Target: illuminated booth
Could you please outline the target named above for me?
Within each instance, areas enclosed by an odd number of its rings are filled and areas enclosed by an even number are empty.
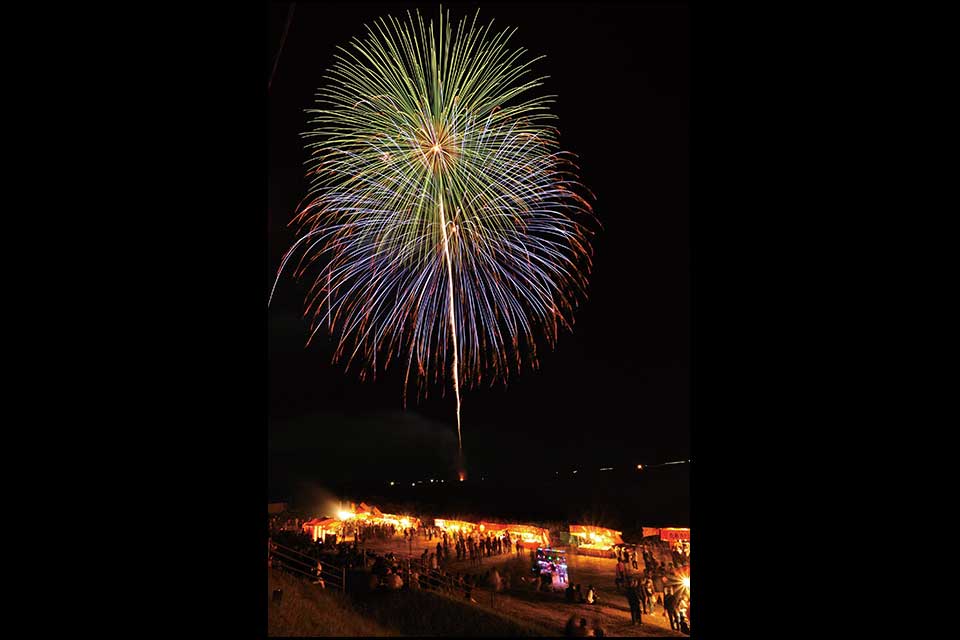
[[[686,562],[689,562],[690,546],[690,528],[685,528],[670,527],[660,529],[660,540],[671,543],[672,550],[678,552],[684,553],[687,559]]]
[[[363,525],[392,525],[401,530],[412,527],[417,528],[421,525],[420,519],[410,516],[383,513],[375,506],[371,506],[361,501],[359,506],[350,503],[345,509],[341,509],[338,513],[338,518],[342,521],[351,521]]]
[[[533,560],[533,572],[541,581],[544,586],[550,586],[556,588],[562,588],[568,581],[568,571],[566,559],[566,550],[538,547]]]
[[[313,518],[302,525],[303,531],[312,537],[313,542],[319,540],[323,541],[327,535],[340,536],[342,523],[340,520],[332,518]]]
[[[480,523],[479,529],[482,534],[491,533],[499,537],[505,533],[509,533],[511,540],[514,544],[518,538],[522,541],[524,546],[528,549],[532,547],[549,547],[549,530],[531,525],[494,523],[485,521]]]
[[[479,527],[474,523],[463,521],[435,518],[434,521],[435,526],[450,534],[461,532],[465,535],[475,532]]]
[[[613,549],[616,545],[623,545],[622,532],[597,526],[571,524],[569,528],[571,539],[577,550],[578,554],[602,557],[611,557],[615,555]]]
[[[395,526],[398,530],[402,530],[410,528],[419,528],[422,522],[418,518],[392,514],[382,513],[378,518],[370,520],[376,524],[389,525]]]
[[[690,528],[684,528],[668,527],[666,528],[660,528],[659,533],[660,539],[664,541],[671,542],[685,541],[689,543],[690,539]]]

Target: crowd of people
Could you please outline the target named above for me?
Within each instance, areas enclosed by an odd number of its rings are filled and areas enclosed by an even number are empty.
[[[406,536],[406,531],[393,524],[383,523],[373,523],[351,522],[347,521],[344,525],[344,536],[351,536],[360,540],[376,539],[380,540],[392,538],[397,535],[402,530]]]
[[[292,515],[288,512],[270,516],[269,521],[269,530],[271,535],[286,531],[299,531],[302,523],[301,519]]]
[[[689,591],[683,583],[683,578],[689,575],[685,570],[689,565],[689,543],[679,542],[665,548],[662,544],[644,544],[638,552],[637,548],[625,546],[616,548],[617,562],[615,569],[615,582],[618,592],[624,592],[631,611],[632,624],[642,625],[642,615],[650,615],[656,606],[660,607],[662,616],[668,618],[671,629],[689,633]],[[669,561],[662,559],[666,549],[670,550]],[[644,565],[642,572],[639,567],[641,557]],[[661,555],[661,561],[656,559],[655,555]]]
[[[371,554],[372,558],[370,588],[390,590],[432,590],[457,596],[476,603],[475,589],[482,588],[495,592],[511,589],[511,579],[509,573],[502,573],[494,567],[482,572],[448,570],[445,565],[448,558],[444,554],[444,542],[438,542],[437,552],[426,550],[419,559],[401,559],[391,552],[384,554]]]
[[[570,603],[591,604],[599,604],[599,597],[593,586],[589,584],[585,592],[581,587],[581,584],[569,584],[565,592],[565,600]]]
[[[428,527],[426,536],[429,543],[437,537],[436,549],[426,548],[421,555],[421,561],[431,568],[443,567],[452,560],[451,553],[455,554],[456,561],[469,561],[470,566],[480,567],[484,558],[511,553],[514,547],[519,558],[523,555],[524,547],[520,538],[513,542],[508,531],[499,536],[491,533],[483,534],[478,532],[466,533],[457,530],[451,534],[442,529]],[[404,531],[404,536],[422,535],[412,530],[408,532]],[[451,540],[453,549],[451,552]]]
[[[464,598],[475,601],[472,590],[479,587],[500,591],[511,588],[510,574],[501,575],[495,567],[483,572],[449,572],[446,567],[451,558],[450,536],[441,530],[425,531],[400,531],[404,535],[422,535],[430,539],[439,538],[434,552],[428,548],[419,559],[402,559],[392,552],[382,554],[361,548],[366,536],[377,537],[389,534],[388,529],[374,526],[362,528],[354,542],[334,542],[320,538],[315,541],[308,535],[290,530],[272,528],[269,542],[268,566],[279,571],[309,575],[318,586],[325,586],[323,575],[325,566],[329,575],[330,570],[370,568],[369,589],[377,590],[425,589],[461,594]],[[498,546],[493,536],[461,535],[453,536],[458,559],[463,560],[470,558],[479,566],[481,557],[506,553],[503,538]]]

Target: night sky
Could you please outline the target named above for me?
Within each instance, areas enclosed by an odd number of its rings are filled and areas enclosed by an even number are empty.
[[[579,155],[582,181],[598,196],[593,208],[603,227],[594,240],[594,266],[587,302],[577,311],[573,333],[562,333],[555,351],[540,352],[540,369],[513,377],[507,387],[471,389],[462,394],[463,441],[469,473],[499,477],[526,471],[533,473],[678,460],[690,458],[690,236],[688,210],[689,12],[684,6],[540,5],[482,4],[479,21],[519,28],[511,43],[529,49],[528,57],[546,54],[534,70],[550,77],[540,91],[557,95],[561,147]],[[455,405],[452,388],[431,387],[429,399],[418,402],[412,391],[403,410],[403,369],[395,366],[372,381],[360,382],[357,370],[331,364],[332,342],[322,334],[306,348],[308,325],[301,315],[308,283],[284,274],[269,312],[269,468],[271,493],[285,495],[299,481],[454,478],[456,443]],[[295,238],[287,225],[306,190],[302,138],[314,93],[338,46],[365,33],[364,24],[389,13],[402,17],[408,6],[351,4],[312,5],[297,2],[269,94],[269,280],[272,284],[282,254]],[[269,69],[278,52],[290,5],[281,2],[270,6]],[[478,6],[443,3],[455,21]],[[421,14],[436,18],[438,4],[419,4]]]

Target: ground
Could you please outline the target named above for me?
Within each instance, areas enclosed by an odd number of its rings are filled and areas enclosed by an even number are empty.
[[[562,592],[552,593],[539,592],[515,584],[509,593],[499,593],[489,602],[484,601],[483,605],[520,622],[541,625],[557,635],[563,635],[565,626],[571,615],[586,618],[589,626],[597,619],[607,634],[613,636],[642,637],[659,636],[688,637],[684,634],[671,630],[667,619],[658,606],[653,614],[643,616],[643,626],[631,625],[629,607],[623,594],[617,592],[614,579],[616,559],[571,555],[568,555],[568,570],[571,582],[580,583],[585,593],[587,585],[593,585],[600,598],[600,605],[572,604],[564,601]],[[411,543],[399,536],[386,540],[368,540],[365,548],[381,553],[392,551],[399,556],[406,557],[410,552],[417,557],[427,548],[434,550],[438,539],[415,538]],[[517,556],[512,553],[483,559],[482,569],[471,568],[468,561],[455,561],[448,563],[446,570],[453,572],[481,572],[493,566],[503,567]]]
[[[299,636],[394,636],[399,634],[356,612],[348,598],[332,590],[323,590],[301,580],[272,569],[268,571],[268,637]],[[282,589],[282,596],[279,602],[273,600],[274,589]]]

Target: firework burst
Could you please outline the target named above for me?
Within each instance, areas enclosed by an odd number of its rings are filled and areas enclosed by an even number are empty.
[[[441,12],[437,31],[417,13],[404,22],[391,17],[368,26],[367,36],[341,49],[319,92],[306,137],[311,188],[292,223],[299,225],[299,237],[283,258],[277,277],[290,265],[296,277],[313,274],[304,314],[311,322],[311,338],[324,326],[338,340],[333,361],[360,362],[362,378],[399,358],[405,368],[404,399],[412,371],[418,383],[418,398],[429,383],[452,379],[457,399],[457,424],[461,455],[460,389],[485,382],[506,381],[526,363],[537,367],[536,335],[554,347],[560,326],[571,328],[574,309],[585,296],[590,264],[591,210],[588,191],[580,184],[572,155],[559,150],[558,131],[550,125],[552,96],[529,96],[545,77],[530,78],[533,60],[523,61],[525,50],[507,48],[514,30],[496,32],[463,19],[455,30]]]

